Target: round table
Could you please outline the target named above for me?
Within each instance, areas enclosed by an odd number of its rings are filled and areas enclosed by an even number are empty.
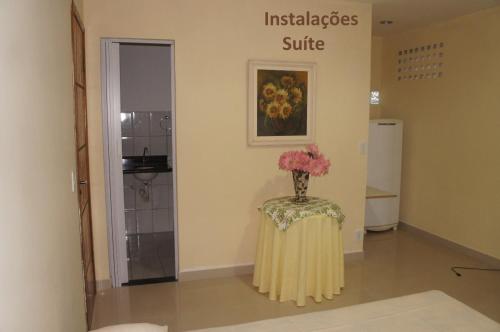
[[[296,301],[297,306],[305,306],[307,296],[312,296],[316,302],[321,302],[323,297],[332,300],[334,295],[338,295],[344,284],[344,260],[341,228],[344,216],[340,208],[335,204],[327,200],[315,197],[310,197],[307,203],[294,203],[294,197],[281,197],[266,201],[260,209],[261,217],[253,282],[260,293],[269,293],[269,299],[282,302],[292,300]]]

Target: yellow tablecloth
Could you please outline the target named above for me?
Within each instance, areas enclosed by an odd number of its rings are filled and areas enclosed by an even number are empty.
[[[286,231],[280,231],[268,215],[262,212],[253,280],[253,283],[261,293],[269,293],[269,299],[282,301],[296,300],[297,306],[305,306],[307,296],[312,296],[316,302],[321,302],[323,297],[330,299],[339,294],[341,289],[344,285],[344,261],[341,228],[336,219],[328,216],[320,215],[311,216],[293,223]]]

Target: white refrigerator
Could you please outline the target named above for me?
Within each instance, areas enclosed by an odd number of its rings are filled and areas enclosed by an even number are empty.
[[[401,120],[389,119],[378,119],[374,120],[370,120],[369,130],[368,151],[367,197],[365,215],[365,230],[381,231],[393,228],[396,231],[399,220],[400,192],[402,153],[402,144],[403,124]]]

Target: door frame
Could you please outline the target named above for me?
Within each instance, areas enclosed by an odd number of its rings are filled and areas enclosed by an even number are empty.
[[[81,254],[82,271],[84,282],[84,291],[86,322],[87,328],[90,329],[94,309],[96,290],[95,259],[93,244],[92,211],[89,165],[89,147],[88,130],[87,87],[85,59],[86,44],[85,41],[85,27],[75,4],[72,1],[70,10],[73,78],[74,120],[76,173],[72,172],[73,189],[77,188],[78,192],[78,210],[80,230]],[[84,133],[84,144],[80,145],[80,135]],[[79,88],[83,96],[81,100],[77,97]],[[79,153],[85,148],[85,152],[83,156]],[[82,111],[86,115],[81,119]],[[86,202],[83,202],[82,197],[86,197]],[[79,33],[81,40],[76,37]],[[81,47],[79,55],[79,46]]]
[[[175,72],[175,42],[171,40],[143,39],[115,38],[101,38],[101,90],[102,112],[104,157],[107,229],[109,266],[112,286],[119,287],[128,282],[124,205],[122,165],[121,161],[122,151],[121,143],[120,106],[120,86],[119,47],[120,43],[135,44],[166,45],[170,46],[171,85],[172,144],[173,195],[174,230],[175,276],[178,280],[179,274],[178,233],[177,184],[176,131]]]

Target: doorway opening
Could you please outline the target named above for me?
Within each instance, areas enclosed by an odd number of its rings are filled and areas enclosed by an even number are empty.
[[[110,268],[113,287],[157,282],[174,281],[178,278],[176,183],[174,46],[173,41],[122,39],[103,39],[101,43],[102,64],[103,127],[105,139],[106,193]]]

